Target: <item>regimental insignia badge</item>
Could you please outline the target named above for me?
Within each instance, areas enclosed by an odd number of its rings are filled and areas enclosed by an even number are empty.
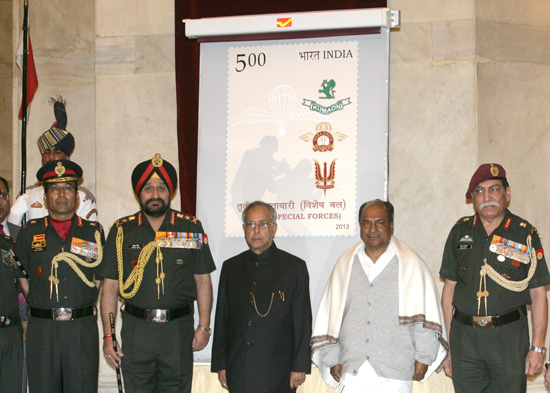
[[[332,79],[331,78],[328,82],[326,79],[322,81],[321,87],[322,88],[317,91],[325,96],[323,96],[318,97],[321,99],[331,99],[335,98],[334,93],[335,92],[334,88],[336,84],[336,82]]]
[[[158,153],[156,153],[154,158],[151,161],[152,165],[155,167],[161,167],[163,164],[163,159],[162,159],[160,154]]]
[[[525,222],[521,222],[520,225],[522,227],[526,227],[527,224]]]
[[[38,252],[47,250],[46,249],[46,243],[45,234],[39,234],[33,236],[33,240],[31,245],[33,253],[34,252]]]
[[[495,177],[499,175],[499,171],[498,167],[497,167],[492,164],[491,163],[490,174],[491,172],[492,176],[496,176]]]
[[[335,140],[339,142],[342,141],[349,136],[339,132],[334,132],[330,123],[326,122],[322,122],[317,124],[315,130],[315,134],[311,132],[298,137],[305,142],[312,142],[313,146],[312,149],[316,152],[328,152],[334,150],[334,142]]]
[[[324,195],[326,198],[326,190],[329,189],[334,188],[335,184],[335,167],[336,159],[334,159],[330,165],[330,167],[327,171],[327,162],[323,162],[323,167],[321,170],[321,165],[314,159],[315,166],[316,188],[324,190]]]
[[[41,208],[44,206],[38,201],[34,202],[32,205],[31,203],[31,208]]]
[[[61,162],[58,162],[56,167],[55,168],[55,173],[59,176],[63,175],[65,173],[66,169],[62,164]]]
[[[541,260],[542,259],[544,255],[544,250],[542,249],[540,249],[536,251],[536,255],[538,260]]]
[[[1,249],[2,259],[4,264],[8,266],[14,273],[17,269],[17,266],[14,258],[12,253],[3,249]]]
[[[313,151],[325,152],[326,151],[332,151],[334,144],[334,139],[331,133],[327,131],[320,131],[314,136],[313,141]],[[326,124],[330,126],[327,122]]]

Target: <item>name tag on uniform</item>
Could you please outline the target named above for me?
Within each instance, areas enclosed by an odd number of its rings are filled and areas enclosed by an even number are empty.
[[[463,250],[472,249],[472,244],[458,244],[457,246],[457,250]]]
[[[74,254],[83,256],[87,258],[98,259],[98,248],[97,244],[92,242],[83,240],[78,238],[72,238],[71,246],[70,251]]]

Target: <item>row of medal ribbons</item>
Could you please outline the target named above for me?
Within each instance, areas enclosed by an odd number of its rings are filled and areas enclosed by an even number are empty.
[[[515,260],[522,263],[527,264],[530,262],[530,248],[527,246],[504,238],[500,236],[494,235],[489,250],[499,255],[498,260],[502,262],[505,260],[505,257]]]
[[[156,241],[160,247],[174,248],[178,248],[199,249],[203,247],[204,241],[202,233],[178,232],[172,232],[160,231],[156,233]]]

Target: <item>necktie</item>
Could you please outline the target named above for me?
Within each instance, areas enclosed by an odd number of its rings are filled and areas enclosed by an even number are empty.
[[[3,224],[0,224],[0,235],[4,235],[5,237],[6,233],[4,232],[4,228]]]

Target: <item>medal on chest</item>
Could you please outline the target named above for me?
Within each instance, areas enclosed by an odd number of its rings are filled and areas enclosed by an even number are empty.
[[[500,262],[504,262],[506,258],[512,259],[515,266],[519,266],[519,263],[529,264],[530,260],[530,247],[522,244],[502,237],[495,234],[492,239],[491,244],[489,248],[490,251],[498,255],[496,259]]]

